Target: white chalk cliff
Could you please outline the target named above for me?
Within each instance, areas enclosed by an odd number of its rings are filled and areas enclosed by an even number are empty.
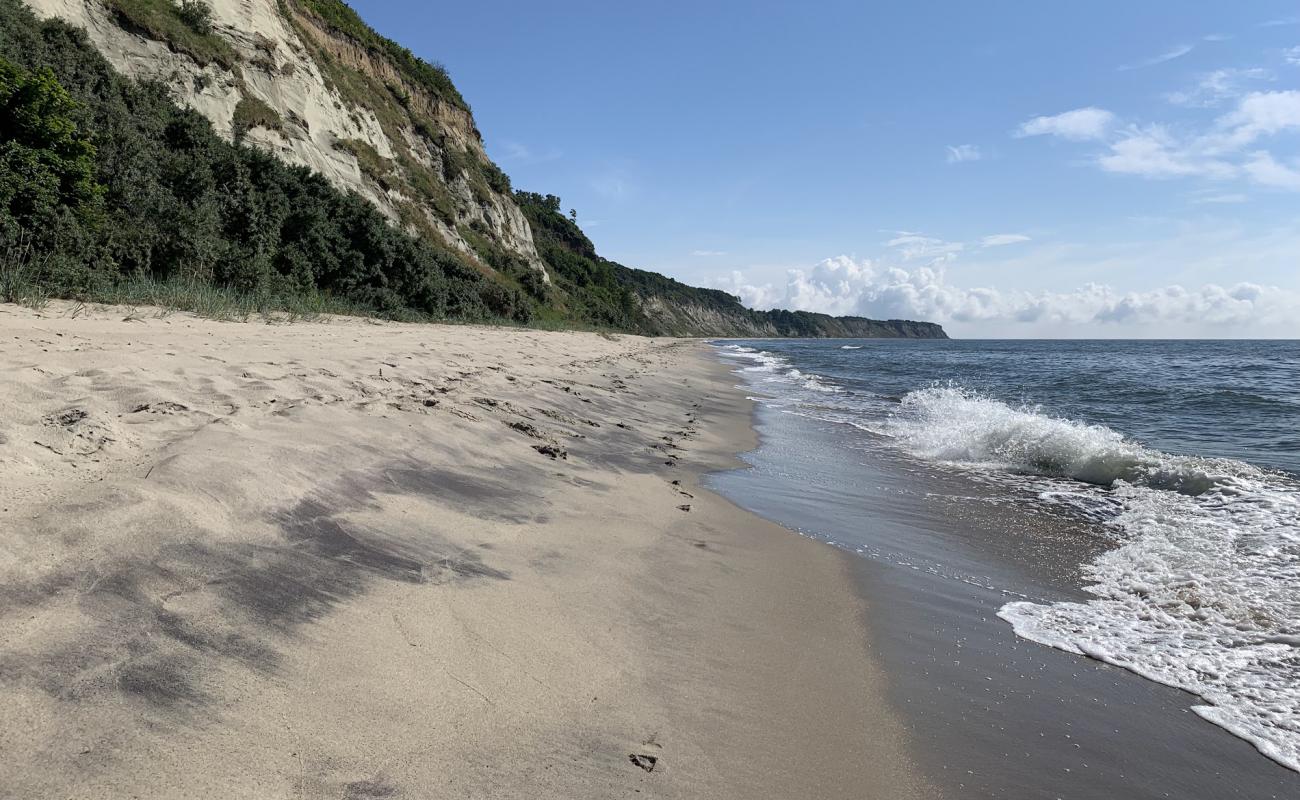
[[[220,135],[262,148],[290,163],[310,167],[344,190],[353,190],[375,203],[391,219],[416,234],[441,238],[445,244],[487,264],[485,249],[516,258],[546,275],[527,220],[509,192],[484,177],[494,171],[468,108],[427,91],[386,53],[331,26],[296,0],[209,0],[213,35],[228,44],[234,58],[207,60],[136,23],[109,0],[25,0],[38,14],[62,19],[87,31],[90,39],[115,68],[134,79],[162,81],[177,101],[206,115]],[[241,117],[241,104],[257,113]]]

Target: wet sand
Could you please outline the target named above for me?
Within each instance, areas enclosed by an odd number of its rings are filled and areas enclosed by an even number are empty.
[[[764,445],[745,457],[752,467],[711,477],[706,482],[759,514],[856,553],[857,585],[871,611],[867,625],[895,707],[911,733],[918,764],[943,797],[1090,800],[1285,798],[1300,796],[1300,776],[1261,755],[1249,744],[1190,712],[1196,698],[1111,666],[1021,640],[995,613],[1008,601],[1082,598],[1078,566],[1108,546],[1086,522],[1035,509],[1029,498],[889,454],[869,439],[831,424],[760,408],[756,419]]]
[[[223,323],[141,309],[88,309],[55,303],[41,312],[0,305],[0,797],[430,798],[441,797],[922,798],[936,793],[911,763],[915,742],[888,702],[890,687],[876,658],[879,641],[863,623],[878,613],[858,595],[852,558],[763,521],[696,485],[702,474],[736,465],[732,454],[753,445],[748,403],[698,343],[473,327],[384,324],[348,319],[282,325]]]

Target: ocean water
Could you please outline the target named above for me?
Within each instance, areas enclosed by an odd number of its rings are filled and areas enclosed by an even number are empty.
[[[799,340],[717,343],[720,354],[739,368],[758,400],[774,410],[843,426],[844,458],[861,458],[865,444],[1033,500],[1035,514],[1057,514],[1083,523],[1110,545],[1081,569],[1087,600],[1064,602],[1009,601],[997,613],[1021,638],[1091,657],[1197,695],[1196,714],[1242,738],[1282,765],[1300,772],[1300,342]]]

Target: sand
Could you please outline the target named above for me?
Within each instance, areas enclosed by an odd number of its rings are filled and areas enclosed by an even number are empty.
[[[734,453],[754,445],[747,401],[699,342],[463,326],[421,326],[338,318],[289,324],[218,322],[180,314],[55,303],[40,311],[0,306],[0,797],[438,798],[455,797],[907,798],[936,796],[913,769],[906,729],[891,711],[847,557],[744,512],[698,486],[700,475],[735,466]]]

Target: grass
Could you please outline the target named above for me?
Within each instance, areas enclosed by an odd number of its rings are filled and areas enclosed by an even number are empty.
[[[332,30],[353,40],[367,49],[388,59],[408,81],[437,98],[465,111],[469,111],[469,106],[454,85],[444,67],[438,64],[432,64],[417,57],[408,49],[380,35],[368,26],[352,8],[339,0],[291,0],[295,5],[308,11]]]
[[[232,46],[209,28],[205,30],[189,21],[179,5],[171,0],[106,0],[109,6],[126,26],[140,32],[151,39],[166,43],[174,49],[189,55],[202,65],[217,63],[228,69],[234,69],[239,59]]]
[[[395,162],[380,155],[376,149],[368,142],[358,139],[339,139],[334,142],[335,148],[339,150],[350,154],[357,159],[360,170],[364,175],[377,183],[386,191],[396,186],[396,179],[394,174]]]
[[[30,237],[26,232],[20,232],[17,242],[10,244],[0,256],[0,301],[24,305],[38,310],[45,305],[50,297],[41,285],[38,278],[43,264],[36,256]]]
[[[75,317],[90,303],[129,307],[128,318],[163,317],[176,312],[190,312],[202,317],[225,321],[246,321],[258,317],[271,321],[289,322],[315,319],[323,315],[370,317],[378,316],[371,309],[317,292],[286,294],[248,293],[187,279],[158,280],[144,275],[71,295],[75,305],[70,313]],[[9,280],[14,274],[6,269],[12,263],[7,255],[0,263],[0,301],[17,303],[36,310],[43,308],[52,296],[30,270],[24,273],[19,280]],[[146,313],[140,307],[152,309]]]
[[[294,294],[266,294],[241,292],[234,289],[184,279],[160,280],[149,277],[135,277],[94,293],[85,299],[100,303],[128,306],[151,306],[171,312],[181,311],[216,320],[243,321],[259,316],[269,321],[277,319],[289,321],[314,319],[322,315],[375,316],[371,310],[317,292]]]
[[[139,276],[87,291],[52,294],[26,271],[21,283],[5,284],[9,256],[0,256],[0,291],[10,285],[15,291],[0,294],[0,302],[13,302],[41,312],[55,296],[71,300],[73,304],[65,315],[75,318],[95,306],[114,306],[126,308],[126,321],[166,318],[174,313],[185,312],[216,321],[286,323],[314,321],[332,315],[426,324],[481,325],[527,329],[595,332],[606,338],[625,332],[608,326],[572,318],[558,309],[542,306],[527,324],[504,318],[465,319],[436,317],[409,310],[391,314],[378,314],[374,309],[318,292],[280,294],[250,293],[183,278],[163,280]]]
[[[232,127],[235,139],[240,140],[249,130],[259,127],[283,133],[284,124],[280,115],[259,98],[244,96],[236,106],[232,120]]]

